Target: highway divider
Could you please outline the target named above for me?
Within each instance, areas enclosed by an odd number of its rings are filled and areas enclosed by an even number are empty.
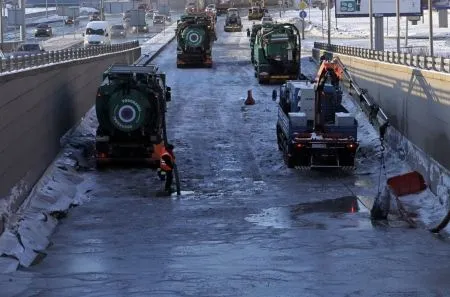
[[[96,120],[92,107],[95,102],[95,93],[102,80],[102,74],[110,64],[120,62],[130,64],[136,60],[142,52],[156,57],[175,37],[174,26],[169,26],[165,31],[156,35],[137,49],[132,49],[116,54],[100,56],[79,64],[75,61],[68,62],[36,70],[34,75],[27,75],[28,80],[15,79],[10,81],[6,88],[0,79],[0,88],[6,92],[9,103],[3,102],[3,95],[0,99],[0,179],[0,197],[5,208],[0,208],[0,255],[6,255],[0,263],[0,272],[16,270],[20,266],[29,267],[48,245],[50,237],[57,225],[59,215],[68,211],[71,206],[79,204],[79,196],[85,195],[85,190],[81,188],[82,178],[76,170],[81,167],[82,149],[67,145],[61,150],[61,143],[65,143],[76,132],[83,135],[83,126],[87,122]],[[33,71],[25,71],[21,75],[28,74]]]
[[[37,67],[40,69],[44,66],[49,65],[53,65],[56,63],[66,62],[71,61],[94,57],[107,54],[116,53],[138,48],[140,43],[137,41],[132,41],[130,42],[84,48],[67,49],[54,51],[44,52],[42,54],[8,57],[5,59],[0,59],[0,81],[2,76],[11,72],[24,71],[29,71]]]

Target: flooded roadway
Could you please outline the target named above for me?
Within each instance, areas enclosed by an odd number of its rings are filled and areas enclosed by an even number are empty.
[[[167,73],[173,100],[169,105],[168,120],[169,138],[173,142],[180,172],[183,195],[161,198],[156,195],[161,185],[153,171],[142,169],[123,169],[98,172],[91,167],[77,173],[84,181],[81,188],[83,204],[72,209],[57,228],[46,256],[39,264],[13,273],[0,275],[0,296],[40,296],[51,297],[88,296],[206,296],[255,296],[309,297],[316,296],[450,296],[450,262],[448,241],[433,236],[423,228],[411,229],[401,221],[394,221],[389,225],[372,225],[368,211],[361,202],[375,195],[377,188],[378,169],[370,154],[377,152],[373,139],[364,140],[364,157],[358,160],[359,168],[355,174],[304,172],[287,169],[277,148],[275,130],[276,106],[271,100],[272,86],[258,86],[249,61],[248,40],[244,32],[226,34],[221,30],[222,19],[218,26],[219,38],[214,48],[214,67],[210,69],[177,69],[175,62],[176,44],[169,45],[155,61]],[[242,103],[248,89],[252,89],[257,105],[245,107]],[[89,134],[81,135],[86,147],[93,142],[94,120]],[[304,59],[305,67],[314,73],[314,66]]]

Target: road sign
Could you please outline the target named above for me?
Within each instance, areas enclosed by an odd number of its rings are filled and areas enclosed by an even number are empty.
[[[355,0],[336,0],[336,9],[335,14],[336,18],[355,17],[369,17],[369,1]],[[374,15],[377,14],[384,17],[391,16],[396,16],[396,0],[379,0],[375,1],[371,0],[373,1],[373,9],[372,11]],[[401,0],[400,11],[400,16],[419,16],[423,15],[421,4],[421,0],[406,0],[408,1]]]
[[[304,10],[303,10],[299,12],[299,17],[303,19],[306,18],[307,14]]]
[[[80,10],[79,6],[74,6],[68,7],[70,6],[58,6],[57,9],[57,15],[60,16],[70,16],[75,18],[80,16]]]
[[[301,1],[299,4],[300,11],[301,10],[303,10],[307,8],[308,6],[308,5],[305,1]]]
[[[326,3],[320,3],[319,5],[319,9],[323,11],[326,7]]]
[[[8,9],[8,13],[7,24],[15,26],[14,25],[18,26],[23,24],[25,21],[25,10],[20,8],[11,8],[13,9]]]

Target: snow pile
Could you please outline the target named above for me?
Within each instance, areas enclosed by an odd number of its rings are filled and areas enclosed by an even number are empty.
[[[369,18],[338,18],[336,22],[334,9],[331,10],[331,44],[370,48],[369,33],[370,23]],[[424,11],[424,20],[417,23],[417,25],[408,24],[408,43],[406,44],[404,36],[406,31],[406,17],[402,17],[400,26],[401,44],[401,51],[414,54],[427,54],[429,45],[428,11]],[[310,10],[305,10],[308,14],[304,21],[309,25],[305,29],[307,40],[304,41],[304,45],[312,45],[313,41],[322,42],[327,42],[327,38],[328,22],[324,10],[324,16],[322,20],[322,12],[317,7]],[[439,28],[436,21],[433,29],[434,43],[434,50],[435,56],[439,56],[448,57],[448,49],[450,45],[447,39],[450,35],[448,28]],[[397,30],[395,17],[384,17],[384,33],[385,39],[384,43],[385,51],[396,51],[397,47],[396,40],[396,34]],[[272,16],[278,21],[287,21],[292,23],[299,24],[299,11],[291,10],[285,11],[280,19],[278,8],[270,11]],[[438,12],[434,11],[433,18],[438,21]]]
[[[47,17],[41,17],[27,18],[26,20],[26,24],[27,26],[31,26],[43,23],[47,23],[62,22],[67,17],[56,15],[50,15]]]
[[[97,11],[99,10],[91,7],[80,7],[80,15],[88,15],[95,12],[99,12]]]
[[[97,122],[94,108],[92,108],[78,126],[67,132],[61,139],[62,151],[37,183],[28,197],[16,213],[11,212],[11,206],[14,199],[14,191],[23,191],[29,189],[23,183],[14,188],[10,199],[0,200],[0,216],[6,219],[4,232],[0,236],[0,272],[10,272],[15,270],[20,266],[29,267],[41,257],[45,255],[44,251],[50,243],[50,237],[58,223],[58,219],[63,218],[72,207],[82,204],[90,199],[89,193],[94,186],[90,179],[83,179],[81,172],[87,170],[92,167],[86,157],[88,155],[94,141]],[[156,52],[174,37],[174,27],[170,26],[165,33],[156,34],[145,47],[150,51]]]
[[[35,13],[44,12],[47,10],[50,12],[51,10],[51,12],[56,11],[56,7],[48,7],[47,9],[45,8],[25,8],[25,13],[27,14],[31,14]]]
[[[61,140],[64,148],[61,153],[49,167],[44,175],[37,183],[28,197],[16,213],[9,212],[6,216],[5,232],[0,237],[0,255],[10,259],[0,262],[0,271],[10,271],[15,269],[20,265],[27,267],[31,266],[40,256],[45,255],[43,251],[50,245],[50,237],[58,223],[58,219],[63,218],[69,209],[82,203],[86,200],[89,184],[80,176],[80,171],[88,168],[84,155],[87,148],[87,140],[93,141],[95,132],[92,128],[95,120],[94,114],[91,109],[90,116],[82,124],[73,131],[69,131]],[[5,210],[9,209],[8,205],[4,205]]]
[[[175,38],[175,30],[177,26],[176,22],[166,28],[163,32],[157,34],[141,45],[142,53],[143,54],[148,54],[155,55],[159,53],[163,48]]]

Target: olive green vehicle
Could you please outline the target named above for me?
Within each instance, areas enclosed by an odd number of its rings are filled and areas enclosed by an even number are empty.
[[[278,81],[294,80],[299,77],[300,67],[301,39],[299,31],[294,25],[289,23],[273,24],[269,23],[255,28],[256,32],[254,41],[251,46],[253,46],[252,62],[255,70],[255,76],[260,84]]]
[[[215,25],[212,18],[205,13],[189,13],[191,14],[181,16],[180,20],[178,20],[176,32],[177,44],[177,67],[180,68],[190,65],[194,66],[204,66],[209,68],[212,67],[212,48],[213,42],[217,40],[215,32]]]
[[[155,146],[164,142],[166,102],[171,100],[171,88],[166,86],[166,75],[158,70],[158,66],[150,64],[151,56],[144,55],[132,65],[111,65],[103,74],[103,81],[97,91],[95,108],[98,120],[98,127],[96,133],[95,155],[98,167],[117,162],[136,162],[157,167],[159,163],[159,159],[155,151]]]

